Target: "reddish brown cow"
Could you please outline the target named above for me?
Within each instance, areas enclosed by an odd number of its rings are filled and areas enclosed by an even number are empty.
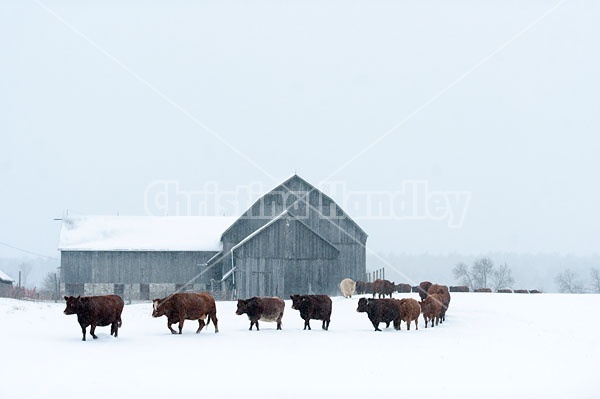
[[[387,294],[391,299],[395,289],[395,284],[387,280],[382,279],[378,279],[373,282],[373,299],[377,293],[379,298],[385,297]]]
[[[324,330],[328,330],[332,308],[332,302],[330,297],[326,295],[291,295],[290,297],[292,301],[292,309],[299,310],[301,318],[305,321],[304,326],[304,330],[311,330],[309,323],[310,319],[323,320],[322,327]]]
[[[267,322],[277,322],[277,330],[281,330],[281,324],[284,311],[285,303],[282,298],[274,297],[253,297],[246,300],[238,300],[236,314],[239,315],[246,313],[250,321],[250,326],[249,330],[252,330],[253,325],[256,325],[256,330],[259,331],[259,326],[258,321],[261,320]]]
[[[435,322],[435,326],[439,324],[441,308],[442,308],[442,298],[437,294],[429,294],[420,304],[422,313],[424,318],[425,324],[425,328],[427,328],[429,320],[431,320],[431,326],[434,327],[434,320]]]
[[[418,329],[418,320],[421,310],[419,303],[415,299],[409,298],[400,299],[400,319],[407,323],[407,329],[410,330],[410,324],[414,319],[416,331]],[[401,329],[399,324],[399,329]]]
[[[98,338],[95,334],[95,328],[98,326],[106,326],[111,325],[111,335],[118,336],[118,328],[122,326],[121,314],[124,307],[124,301],[117,295],[107,295],[105,296],[77,297],[69,296],[71,297],[64,296],[66,303],[66,307],[64,311],[65,315],[77,314],[77,318],[82,330],[83,337],[82,340],[86,342],[86,328],[91,325],[90,334],[94,339]]]
[[[215,327],[215,333],[219,333],[218,326],[218,320],[216,314],[216,306],[215,301],[211,294],[207,293],[175,293],[165,298],[153,300],[153,308],[152,317],[167,316],[167,325],[172,334],[178,334],[170,325],[178,322],[179,334],[182,334],[184,320],[198,320],[200,326],[195,333],[199,333],[212,320]],[[207,317],[207,323],[203,322]]]
[[[376,331],[383,331],[378,327],[381,322],[386,322],[386,329],[392,321],[396,330],[400,329],[400,315],[401,311],[400,306],[400,300],[394,299],[382,299],[360,298],[358,302],[357,312],[362,312],[367,313],[368,317]]]
[[[442,299],[442,307],[440,317],[441,322],[445,321],[445,314],[448,309],[451,298],[449,292],[448,287],[444,285],[432,284],[428,290],[428,294],[439,294]]]

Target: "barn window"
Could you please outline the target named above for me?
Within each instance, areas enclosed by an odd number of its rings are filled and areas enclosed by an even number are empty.
[[[114,294],[119,296],[124,297],[124,284],[114,284]]]
[[[66,283],[65,286],[65,294],[68,296],[83,296],[84,294],[84,284],[82,283]]]
[[[150,284],[140,284],[140,300],[150,300],[149,285]]]

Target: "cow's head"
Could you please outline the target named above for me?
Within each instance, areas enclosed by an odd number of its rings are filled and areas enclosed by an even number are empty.
[[[302,301],[302,296],[300,295],[290,295],[290,297],[292,301],[292,309],[298,309]]]
[[[357,312],[367,312],[368,308],[368,299],[366,298],[360,298],[358,302]]]
[[[249,301],[247,300],[238,300],[237,305],[236,315],[241,315],[247,312],[248,304]]]
[[[70,297],[64,296],[64,298],[66,302],[66,307],[64,311],[64,314],[68,315],[77,314],[77,312],[82,301],[80,296],[77,297],[71,296]]]
[[[165,306],[161,306],[163,303],[164,299],[160,299],[156,298],[158,299],[153,299],[153,309],[152,316],[155,317],[159,317],[165,315]]]

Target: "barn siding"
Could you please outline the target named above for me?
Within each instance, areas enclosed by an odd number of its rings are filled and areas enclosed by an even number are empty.
[[[235,274],[238,292],[238,297],[243,298],[254,296],[273,295],[287,297],[292,294],[313,292],[311,293],[334,294],[340,279],[339,257],[340,251],[315,233],[300,221],[283,219],[273,223],[250,240],[235,250],[233,255],[236,268]]]
[[[155,251],[61,251],[61,281],[70,284],[82,283],[135,284],[166,283],[183,284],[191,280],[201,272],[204,264],[209,259],[217,252],[199,252],[175,251],[171,252]],[[197,283],[209,281],[214,275],[214,271],[204,274]]]

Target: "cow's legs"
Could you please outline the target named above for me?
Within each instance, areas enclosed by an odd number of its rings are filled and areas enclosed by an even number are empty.
[[[379,324],[378,322],[372,321],[372,325],[374,326],[376,332],[377,331],[381,331],[378,326]]]
[[[183,326],[184,324],[184,320],[186,319],[180,318],[178,326],[180,336],[182,333]]]
[[[218,325],[218,320],[216,316],[216,311],[212,311],[214,312],[210,315],[211,320],[212,319],[215,329],[215,333],[217,333],[219,332]]]
[[[115,338],[118,337],[118,321],[114,321],[111,326],[111,335],[115,334],[114,335]]]
[[[98,338],[95,334],[95,332],[96,324],[92,323],[90,329],[90,335],[94,338],[92,339],[96,339]]]
[[[282,317],[283,315],[282,314],[278,317],[277,322],[277,330],[282,330]]]
[[[312,330],[311,329],[309,322],[310,319],[306,319],[305,322],[304,326],[304,330],[306,330],[308,327],[308,330]]]
[[[415,321],[415,330],[418,330],[418,316],[417,319],[413,320]]]
[[[323,323],[322,328],[327,331],[329,326],[330,320],[324,320]]]
[[[201,331],[205,326],[206,325],[203,319],[199,319],[198,322],[199,320],[199,327],[196,332],[196,333],[200,333]]]
[[[85,327],[82,323],[81,326],[83,336],[82,341],[86,341],[86,325]]]
[[[173,323],[169,320],[168,320],[167,324],[168,328],[171,332],[172,334],[176,334],[177,332],[171,327]]]

